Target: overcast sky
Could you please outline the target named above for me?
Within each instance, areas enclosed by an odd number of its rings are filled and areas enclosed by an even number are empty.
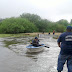
[[[72,0],[0,0],[0,18],[1,18],[16,17],[22,14],[23,13],[27,13],[36,14],[40,16],[42,18],[47,19],[53,21],[57,21],[61,19],[65,19],[69,21],[72,19]]]

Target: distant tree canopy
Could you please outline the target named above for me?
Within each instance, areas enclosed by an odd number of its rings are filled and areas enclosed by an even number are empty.
[[[34,23],[41,20],[41,17],[37,15],[28,13],[22,13],[24,14],[20,15],[21,18],[25,18],[29,20],[30,22],[34,22]]]
[[[57,23],[65,26],[68,26],[69,22],[66,20],[62,19],[57,22]]]
[[[3,20],[0,25],[0,33],[23,33],[30,32],[34,32],[38,31],[37,27],[32,23],[26,19],[22,18],[8,18],[4,20]]]
[[[71,18],[70,24],[72,25],[72,20]]]
[[[54,29],[56,32],[64,32],[65,31],[67,26],[72,24],[72,19],[70,23],[66,20],[62,19],[56,22],[52,22],[46,19],[42,19],[40,16],[33,14],[28,13],[24,13],[18,17],[15,18],[15,17],[8,18],[4,19],[0,19],[0,33],[24,33],[37,32],[44,32],[42,31],[47,32],[53,32]]]
[[[0,22],[1,22],[5,19],[0,18]]]

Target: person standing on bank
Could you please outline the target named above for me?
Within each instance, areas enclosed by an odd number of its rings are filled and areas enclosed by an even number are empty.
[[[61,34],[59,37],[57,43],[58,41],[58,45],[61,49],[60,48],[60,53],[58,57],[58,61],[57,68],[58,72],[61,72],[63,69],[63,67],[66,61],[67,61],[67,64],[68,72],[72,72],[72,31],[71,33],[72,27],[71,26],[67,26],[67,31]]]
[[[48,34],[50,35],[50,30]]]
[[[53,30],[53,36],[55,34],[55,30]]]

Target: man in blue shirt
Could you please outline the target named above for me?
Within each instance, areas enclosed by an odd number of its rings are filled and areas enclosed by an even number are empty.
[[[33,39],[31,44],[36,47],[41,46],[39,44],[39,40],[36,36],[34,40]]]
[[[61,34],[59,37],[57,43],[58,41],[58,45],[61,49],[60,48],[60,53],[58,57],[58,61],[57,68],[58,72],[61,72],[63,69],[63,67],[66,61],[67,61],[67,64],[68,72],[72,72],[72,31],[71,33],[72,27],[71,26],[67,26],[67,31]]]

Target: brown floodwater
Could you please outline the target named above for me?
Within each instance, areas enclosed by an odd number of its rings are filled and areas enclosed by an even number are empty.
[[[51,48],[47,48],[45,47],[44,51],[36,53],[28,53],[26,47],[27,46],[31,43],[28,42],[33,39],[33,37],[23,38],[8,38],[10,37],[6,38],[0,38],[0,72],[57,72],[56,67],[57,69],[57,61],[58,55],[60,50],[57,44],[57,39],[53,39],[53,36],[42,36],[42,35],[38,38],[40,39],[40,43],[45,44],[45,45],[50,47]],[[66,66],[65,64],[64,71],[65,72],[67,71]]]

